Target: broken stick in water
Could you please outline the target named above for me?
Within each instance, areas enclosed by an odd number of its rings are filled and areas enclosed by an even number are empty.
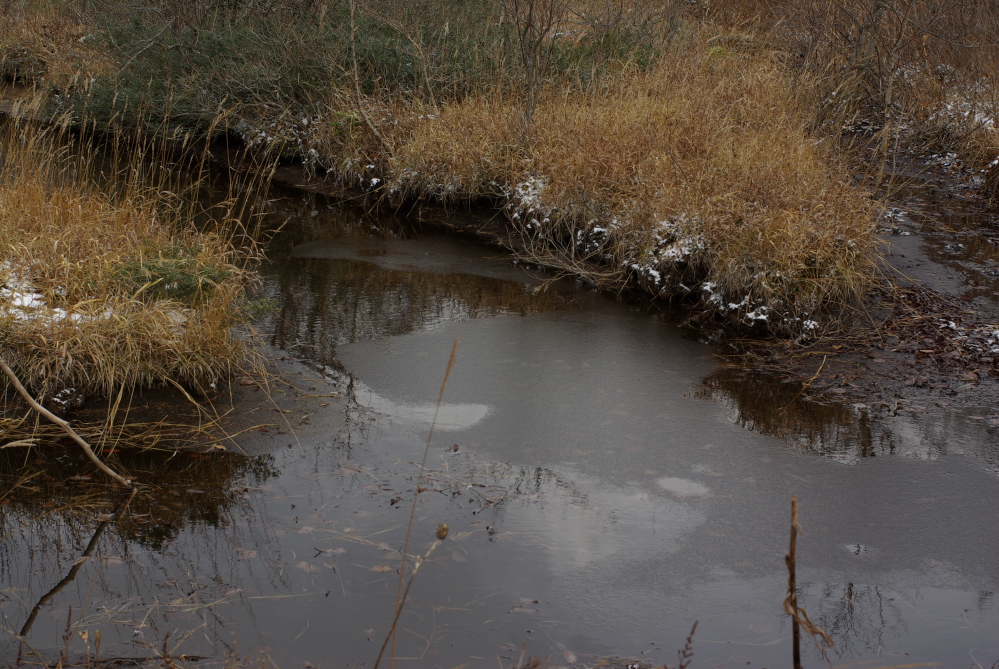
[[[796,574],[796,554],[797,536],[801,529],[798,519],[798,503],[796,495],[792,495],[791,507],[792,511],[789,552],[784,558],[788,569],[788,588],[786,597],[783,604],[784,611],[792,618],[793,669],[802,669],[800,647],[800,629],[802,628],[814,638],[818,648],[824,653],[826,647],[831,647],[835,644],[829,634],[823,629],[814,624],[805,610],[798,606],[797,597]]]

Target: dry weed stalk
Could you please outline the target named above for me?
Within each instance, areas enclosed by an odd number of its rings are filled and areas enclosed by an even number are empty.
[[[440,389],[433,419],[430,428],[425,449],[419,470],[410,514],[407,526],[407,532],[402,551],[402,560],[399,572],[399,581],[393,622],[375,662],[375,669],[378,667],[390,639],[392,644],[391,664],[394,668],[397,624],[410,589],[420,566],[446,537],[448,533],[448,526],[444,524],[439,525],[434,543],[426,555],[417,561],[405,590],[403,590],[410,542],[419,496],[423,489],[423,482],[432,439],[447,383],[455,361],[459,340],[456,336],[454,341]]]
[[[798,503],[796,495],[792,495],[791,508],[791,522],[789,552],[784,558],[788,569],[788,585],[787,594],[783,604],[784,611],[791,617],[792,623],[793,665],[794,669],[802,669],[800,647],[800,629],[804,629],[814,640],[818,649],[824,653],[826,648],[834,647],[834,642],[827,632],[813,623],[805,610],[798,605],[796,575],[796,561],[797,537],[801,529],[798,519]]]
[[[404,603],[407,599],[420,567],[426,562],[448,535],[449,529],[447,524],[443,523],[438,526],[435,536],[435,540],[424,555],[416,558],[409,580],[399,596],[394,617],[379,652],[374,665],[376,669],[380,664],[389,641],[393,639],[393,646],[397,629],[398,622],[401,615]],[[395,652],[393,647],[393,660],[392,664],[394,667],[394,656]]]

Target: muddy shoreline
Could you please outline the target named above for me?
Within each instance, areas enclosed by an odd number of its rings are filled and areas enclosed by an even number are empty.
[[[896,201],[878,228],[883,250],[878,274],[863,303],[845,308],[843,330],[808,342],[772,341],[734,341],[727,346],[729,353],[755,371],[779,377],[782,382],[801,383],[801,399],[820,404],[841,401],[867,404],[871,409],[893,416],[900,411],[921,412],[928,408],[991,407],[999,403],[999,384],[996,380],[999,358],[995,333],[999,323],[999,297],[993,277],[996,245],[995,212],[986,197],[968,187],[969,175],[951,173],[926,160],[919,171],[908,176],[913,185],[906,189],[908,198]],[[988,415],[982,420],[995,421],[999,415]]]

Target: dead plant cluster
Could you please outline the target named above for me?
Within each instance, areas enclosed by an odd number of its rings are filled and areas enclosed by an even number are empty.
[[[726,22],[770,26],[780,40],[789,62],[821,79],[825,94],[819,110],[821,120],[869,136],[874,133],[883,162],[898,151],[957,152],[973,171],[990,170],[987,179],[993,191],[998,183],[992,164],[999,154],[999,134],[996,124],[999,107],[999,41],[999,6],[988,0],[945,0],[937,2],[914,0],[845,0],[841,2],[805,1],[719,0],[711,5],[716,17]]]
[[[592,0],[506,0],[461,2],[372,0],[285,3],[185,1],[138,6],[109,0],[98,3],[106,51],[120,65],[113,76],[98,77],[90,93],[62,95],[55,106],[132,123],[126,108],[192,128],[224,111],[229,130],[251,148],[302,160],[317,173],[386,200],[476,201],[505,207],[522,255],[614,289],[632,286],[656,295],[689,298],[730,320],[783,332],[810,333],[824,314],[858,298],[871,272],[873,217],[870,199],[837,164],[834,146],[814,131],[814,111],[825,93],[813,71],[793,72],[764,29],[728,28],[674,0],[647,3]]]
[[[88,80],[111,69],[114,64],[113,58],[97,46],[96,25],[81,12],[67,11],[57,3],[40,3],[27,6],[22,3],[0,3],[0,13],[4,18],[0,25],[0,83],[11,82],[30,85],[44,80],[53,85],[60,86]]]
[[[246,357],[242,346],[229,332],[238,320],[245,287],[252,278],[248,265],[257,254],[252,246],[236,246],[232,232],[238,221],[209,218],[196,230],[191,223],[196,209],[165,182],[147,179],[143,165],[150,152],[121,140],[117,149],[103,154],[61,135],[55,127],[44,131],[33,125],[9,123],[0,133],[0,249],[4,249],[0,270],[0,339],[9,364],[30,389],[64,405],[75,397],[91,395],[113,397],[123,390],[170,384],[205,389],[228,378]]]

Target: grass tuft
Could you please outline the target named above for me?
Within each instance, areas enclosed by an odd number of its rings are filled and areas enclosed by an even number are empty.
[[[112,397],[120,391],[175,384],[205,390],[228,379],[247,359],[243,345],[229,333],[244,312],[244,290],[254,277],[248,266],[257,258],[254,246],[236,246],[233,221],[201,217],[199,230],[194,228],[195,209],[179,205],[168,184],[150,181],[141,161],[149,157],[148,147],[138,147],[131,162],[123,165],[96,150],[82,147],[54,129],[42,130],[31,124],[9,123],[0,130],[0,250],[0,342],[18,376],[35,393],[53,397],[61,392]],[[100,171],[114,169],[113,189],[102,185],[109,178]]]
[[[539,101],[530,131],[521,134],[517,98],[474,96],[444,106],[437,118],[411,124],[408,136],[398,137],[393,167],[399,192],[456,201],[498,198],[504,201],[512,224],[534,253],[547,263],[578,271],[587,263],[611,269],[610,283],[636,286],[658,295],[698,297],[724,315],[748,324],[764,320],[774,330],[798,330],[829,306],[851,302],[861,294],[872,271],[874,203],[837,163],[831,147],[811,131],[810,92],[801,88],[768,51],[725,47],[727,35],[706,28],[676,41],[653,68],[624,71],[598,89],[578,91],[548,90]]]

